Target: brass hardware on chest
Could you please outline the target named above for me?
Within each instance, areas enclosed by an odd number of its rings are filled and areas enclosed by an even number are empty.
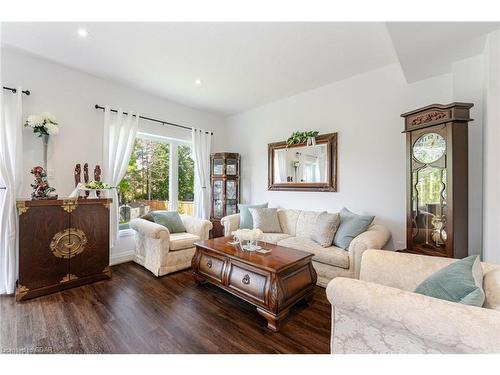
[[[250,276],[247,274],[246,273],[242,280],[242,283],[246,285],[248,285],[250,282]]]
[[[29,208],[28,206],[27,208],[24,201],[19,201],[17,202],[16,203],[16,208],[17,206],[19,216],[20,216],[26,212]]]
[[[29,291],[29,289],[25,286],[19,283],[16,292],[16,300],[18,301],[26,295]]]
[[[69,273],[65,276],[64,276],[60,282],[61,283],[67,282],[69,281],[78,279],[78,277],[77,276],[70,273]]]
[[[69,200],[63,200],[63,205],[61,206],[66,212],[70,213],[74,211],[77,208],[78,204],[76,200],[71,200],[67,199]]]
[[[212,262],[210,259],[207,263],[207,267],[210,268],[212,268]]]
[[[74,228],[69,228],[55,234],[50,244],[50,248],[54,256],[68,259],[73,257],[83,252],[87,243],[87,238],[85,234],[82,230]]]

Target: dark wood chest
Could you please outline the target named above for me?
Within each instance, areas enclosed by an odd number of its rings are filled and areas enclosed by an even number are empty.
[[[16,292],[16,300],[23,300],[51,293],[96,281],[110,278],[111,274],[109,266],[109,211],[112,199],[87,199],[67,200],[35,200],[17,201],[17,206],[19,217],[19,280]]]

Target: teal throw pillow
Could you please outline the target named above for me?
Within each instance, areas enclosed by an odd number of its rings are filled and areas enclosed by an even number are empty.
[[[175,233],[186,232],[186,229],[178,212],[176,211],[154,211],[150,213],[153,218],[155,223],[159,224],[166,227],[170,233]]]
[[[268,207],[268,203],[264,203],[262,204],[238,204],[239,210],[240,219],[240,223],[239,228],[242,229],[253,229],[253,219],[251,214],[249,210],[249,208],[266,208]]]
[[[452,263],[431,275],[419,284],[414,292],[436,298],[468,305],[481,307],[485,299],[485,295],[482,288],[483,274],[479,256],[475,255],[457,261]]]
[[[358,215],[352,212],[345,208],[340,211],[340,224],[336,232],[333,242],[334,245],[343,249],[348,249],[349,245],[354,238],[360,234],[366,231],[374,219],[374,216],[368,215]]]

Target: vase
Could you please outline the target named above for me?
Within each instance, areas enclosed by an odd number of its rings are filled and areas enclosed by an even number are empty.
[[[307,140],[307,146],[315,146],[316,142],[316,141],[315,137],[308,137]]]
[[[42,137],[43,155],[43,167],[46,173],[47,173],[47,154],[49,138],[49,135],[45,134],[42,134],[41,139]]]

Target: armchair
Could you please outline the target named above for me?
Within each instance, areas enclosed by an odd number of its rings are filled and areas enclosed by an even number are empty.
[[[130,222],[130,227],[136,231],[136,244],[134,261],[149,270],[156,276],[161,276],[191,267],[191,260],[195,251],[194,241],[209,239],[209,232],[212,228],[212,223],[207,220],[199,219],[186,215],[180,215],[187,232],[179,233],[170,233],[166,227],[150,221],[140,218],[135,219]]]
[[[332,306],[332,324],[331,353],[500,353],[500,266],[486,263],[482,263],[484,277],[482,284],[487,298],[482,308],[451,302],[413,293],[418,284],[433,273],[454,261],[453,259],[374,250],[364,251],[361,263],[360,279],[337,278],[331,281],[327,288],[327,296]]]

